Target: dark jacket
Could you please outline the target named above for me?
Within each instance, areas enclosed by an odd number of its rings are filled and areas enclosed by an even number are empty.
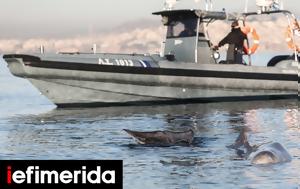
[[[229,47],[227,52],[227,56],[226,63],[233,64],[243,64],[243,53],[244,39],[245,41],[247,39],[247,35],[242,32],[240,28],[233,28],[231,32],[222,40],[219,42],[218,47],[220,47],[226,44],[229,44]]]
[[[244,40],[248,39],[247,38],[247,36],[242,32],[240,28],[233,28],[231,32],[222,40],[219,42],[218,46],[220,47],[226,44],[234,44],[237,49],[242,50],[243,48]]]

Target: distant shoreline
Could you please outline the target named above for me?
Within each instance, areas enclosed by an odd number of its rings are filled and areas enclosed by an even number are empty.
[[[93,34],[89,34],[78,36],[72,36],[65,38],[35,37],[24,39],[0,39],[0,52],[11,53],[34,53],[39,52],[40,45],[44,46],[47,53],[68,52],[91,52],[91,48],[93,44],[97,44],[97,48],[98,52],[117,53],[149,53],[153,54],[159,52],[161,48],[161,42],[164,37],[164,28],[151,20],[149,20],[149,24],[140,25],[136,21],[136,25],[129,23],[123,25],[121,30],[112,30],[105,33]],[[261,38],[260,43],[259,52],[280,51],[289,52],[293,51],[289,49],[285,39],[285,33],[287,26],[286,19],[275,19],[261,21],[253,20],[248,24],[256,29]],[[209,33],[213,44],[217,44],[230,30],[230,26],[228,22],[218,21],[209,26]],[[300,43],[300,39],[296,39],[296,43]]]

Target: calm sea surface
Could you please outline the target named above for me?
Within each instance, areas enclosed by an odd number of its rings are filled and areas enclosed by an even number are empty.
[[[299,102],[295,100],[241,102],[164,106],[132,107],[121,107],[86,109],[70,109],[58,110],[27,81],[12,76],[8,71],[5,64],[0,59],[0,159],[124,159],[124,188],[133,189],[145,188],[150,189],[198,189],[223,188],[227,189],[240,188],[296,189],[300,184],[300,139],[299,116]],[[253,166],[246,160],[236,160],[235,152],[225,147],[234,142],[240,132],[247,130],[251,144],[259,144],[272,141],[279,142],[285,146],[293,157],[293,162],[269,166]],[[192,128],[196,131],[196,139],[192,146],[158,147],[145,147],[137,145],[122,129],[129,129],[145,131],[158,130],[169,130],[180,131]]]

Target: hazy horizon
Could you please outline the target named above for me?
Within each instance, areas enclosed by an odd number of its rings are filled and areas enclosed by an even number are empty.
[[[160,17],[150,14],[156,11],[162,10],[163,6],[164,0],[154,0],[150,1],[132,0],[123,1],[109,0],[50,0],[28,0],[24,1],[16,0],[0,0],[1,5],[0,10],[0,20],[1,26],[0,38],[15,38],[19,39],[30,38],[56,38],[73,36],[78,35],[85,35],[106,32],[118,27],[123,26],[127,23],[138,22],[139,20],[150,19],[160,22]],[[214,10],[222,10],[223,7],[228,11],[244,11],[244,0],[228,0],[218,1],[214,0]],[[175,8],[179,9],[186,8],[204,8],[203,4],[204,0],[200,0],[200,3],[194,3],[194,0],[180,0]],[[285,8],[295,12],[296,15],[300,15],[300,8],[294,6],[298,2],[295,0],[283,0],[285,3]],[[255,11],[255,0],[249,0],[249,10]],[[130,29],[129,27],[124,29]]]
[[[0,22],[2,25],[0,35],[0,52],[10,53],[11,52],[36,52],[40,45],[45,45],[46,49],[51,52],[64,51],[88,51],[93,43],[97,43],[99,51],[110,52],[155,52],[159,51],[161,41],[164,36],[160,21],[161,17],[151,15],[152,12],[162,10],[164,0],[143,1],[139,0],[118,1],[114,0],[53,0],[49,1],[31,0],[26,0],[21,3],[17,0],[0,0],[2,5],[0,8]],[[260,33],[267,37],[262,40],[270,40],[271,42],[263,43],[260,49],[285,49],[284,40],[284,22],[274,22],[281,28],[275,33],[273,32],[276,27],[272,22],[267,21],[260,24],[263,26],[257,26]],[[225,0],[223,1],[214,1],[214,10],[220,10],[224,7],[229,11],[240,11],[244,10],[244,0],[239,1],[233,0]],[[214,27],[212,42],[216,42],[225,35],[230,30],[226,24],[222,24]],[[195,4],[193,0],[181,0],[176,7],[177,9],[188,8],[204,8],[203,1],[199,4]],[[291,9],[298,17],[300,10],[295,5],[297,0],[284,0],[286,9]],[[249,11],[255,11],[255,0],[249,0]],[[233,2],[230,8],[225,2]],[[275,35],[269,35],[271,33]]]

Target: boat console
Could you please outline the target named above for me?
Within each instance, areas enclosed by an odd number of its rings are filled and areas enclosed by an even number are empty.
[[[213,56],[212,57],[213,52],[211,43],[208,36],[206,32],[207,28],[206,27],[208,23],[215,19],[222,20],[228,19],[225,12],[218,12],[198,10],[169,10],[165,11],[153,13],[155,15],[162,15],[162,23],[167,27],[167,31],[166,38],[164,44],[165,44],[163,54],[163,56],[168,57],[173,54],[174,61],[183,62],[204,63],[213,64],[217,63]]]

